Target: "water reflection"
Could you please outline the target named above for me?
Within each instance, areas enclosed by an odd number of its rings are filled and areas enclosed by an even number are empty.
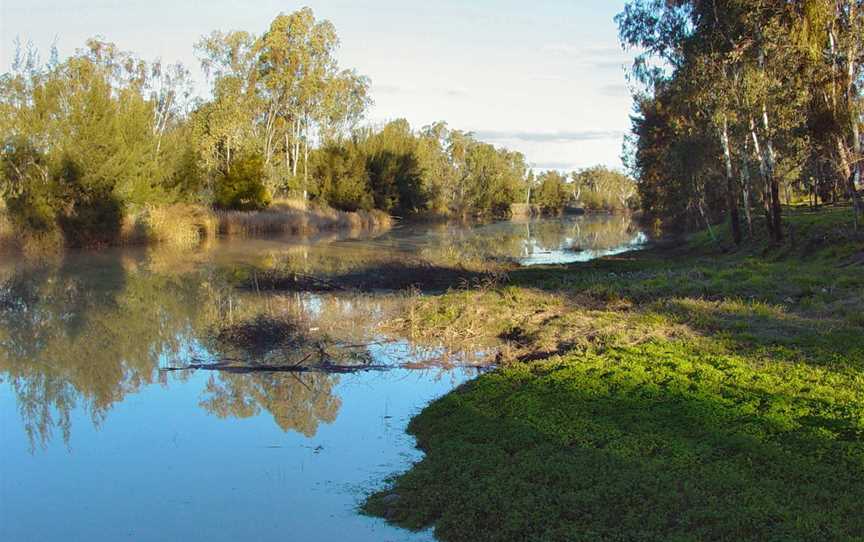
[[[471,227],[448,224],[404,227],[374,240],[333,241],[321,244],[291,244],[264,240],[215,244],[192,254],[158,250],[122,250],[92,254],[72,254],[60,260],[40,263],[6,262],[0,268],[0,368],[15,396],[21,419],[32,448],[44,447],[56,431],[67,443],[71,432],[70,411],[78,406],[88,412],[91,422],[98,427],[114,405],[150,384],[170,382],[158,369],[196,359],[213,359],[230,354],[212,338],[214,326],[260,314],[290,314],[310,329],[346,344],[368,342],[378,335],[377,323],[398,312],[400,296],[293,294],[273,297],[233,288],[253,270],[288,266],[308,272],[343,273],[378,262],[418,257],[437,262],[506,259],[530,263],[572,261],[633,246],[643,238],[626,216],[599,216],[576,219],[497,223]],[[199,404],[221,418],[247,418],[266,410],[280,428],[312,436],[319,424],[334,421],[341,403],[332,393],[339,377],[318,374],[290,375],[213,375]],[[385,363],[417,356],[416,350],[379,349],[373,354]],[[172,374],[171,382],[184,381],[187,373]],[[299,358],[305,352],[299,347],[293,354]]]
[[[338,381],[339,376],[333,375],[302,373],[256,373],[251,374],[221,374],[217,377],[212,375],[207,382],[200,406],[220,418],[249,418],[260,414],[262,410],[269,413],[278,427],[284,431],[295,431],[307,437],[314,437],[320,423],[331,423],[335,420],[342,401],[332,393]]]
[[[420,232],[410,228],[380,240],[384,244],[389,244],[391,248],[414,252],[432,261],[461,262],[492,259],[517,262],[523,265],[532,265],[542,263],[566,263],[589,260],[613,252],[637,248],[647,240],[629,214],[598,214],[571,218],[498,222],[469,228],[451,224],[438,224]]]
[[[161,356],[176,354],[191,341],[201,322],[198,300],[205,297],[202,284],[169,276],[146,273],[129,273],[130,261],[120,257],[88,255],[84,257],[72,257],[49,264],[19,266],[12,270],[0,289],[0,366],[16,394],[23,422],[32,444],[45,444],[56,427],[68,441],[70,428],[69,411],[80,403],[89,411],[93,423],[98,425],[112,406],[128,394],[154,382],[155,369]]]
[[[559,260],[632,245],[640,236],[627,218],[610,216],[473,226],[440,225],[404,226],[378,238],[299,243],[276,240],[219,241],[192,253],[145,248],[74,254],[44,262],[0,260],[0,520],[0,539],[19,540],[116,539],[129,536],[131,524],[136,540],[275,538],[289,531],[304,539],[332,539],[349,528],[357,540],[429,539],[430,535],[403,533],[373,519],[356,517],[353,506],[372,480],[379,481],[418,457],[403,429],[411,415],[429,401],[476,374],[474,370],[452,366],[443,350],[386,339],[379,323],[399,314],[407,297],[400,293],[268,293],[249,286],[261,270],[289,268],[308,274],[344,275],[409,259],[427,261],[443,268],[497,260],[537,263],[541,256]],[[345,363],[371,363],[395,369],[351,374],[254,372],[243,374],[160,370],[194,362],[241,358],[252,364],[277,359],[292,364],[323,348],[328,357],[344,356]],[[264,317],[289,321],[300,331],[290,348],[240,349],[219,339],[219,329]],[[244,517],[242,529],[234,522],[205,527],[182,512],[187,504],[209,517]],[[39,509],[56,510],[53,522],[45,522]],[[81,496],[72,503],[62,497],[71,493]],[[274,446],[282,455],[263,455]]]

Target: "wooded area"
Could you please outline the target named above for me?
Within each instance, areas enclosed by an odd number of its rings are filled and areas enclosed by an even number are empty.
[[[751,235],[760,215],[773,241],[784,239],[783,204],[808,203],[813,206],[851,201],[855,208],[856,227],[861,218],[862,150],[862,59],[864,55],[864,3],[859,0],[710,0],[633,0],[617,18],[622,44],[638,53],[631,74],[637,93],[628,160],[638,182],[643,210],[670,226],[700,228],[722,219],[728,220],[735,242],[740,243],[745,233]]]
[[[212,32],[194,45],[209,87],[206,99],[197,96],[190,70],[182,65],[147,61],[97,38],[62,62],[55,47],[45,63],[33,47],[18,43],[12,71],[0,77],[0,132],[2,136],[0,191],[15,230],[30,234],[59,236],[69,245],[97,245],[115,242],[126,214],[145,208],[180,203],[243,211],[262,210],[278,197],[310,201],[347,211],[378,209],[397,216],[425,215],[508,217],[511,204],[526,202],[548,212],[560,212],[565,205],[584,205],[607,209],[629,207],[634,183],[622,174],[595,168],[571,176],[552,171],[536,177],[521,153],[495,147],[440,122],[415,130],[403,119],[375,127],[362,123],[371,103],[369,78],[339,65],[335,57],[339,41],[333,25],[306,8],[276,17],[265,32],[257,36],[244,31]]]

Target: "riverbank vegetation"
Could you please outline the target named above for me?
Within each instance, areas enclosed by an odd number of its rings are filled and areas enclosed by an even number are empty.
[[[407,336],[465,344],[499,341],[498,368],[431,404],[408,427],[426,456],[365,503],[364,510],[409,528],[433,527],[441,540],[747,539],[850,539],[864,534],[859,496],[864,493],[864,442],[860,420],[864,394],[859,375],[864,354],[864,280],[861,273],[864,238],[852,231],[853,212],[848,206],[817,212],[801,209],[786,212],[796,240],[778,248],[764,233],[736,252],[729,232],[718,232],[720,247],[703,231],[680,246],[666,245],[582,264],[515,269],[496,284],[419,298],[404,318],[394,322]]]
[[[295,230],[296,209],[278,218],[274,201],[296,200],[329,215],[328,206],[342,212],[379,212],[399,216],[508,217],[512,203],[525,203],[556,213],[566,204],[579,204],[579,191],[571,175],[558,175],[554,183],[539,181],[540,201],[531,197],[535,178],[522,154],[493,146],[440,122],[416,130],[400,119],[377,127],[362,124],[371,101],[368,78],[336,62],[338,40],[334,26],[306,9],[277,16],[262,34],[217,31],[201,38],[194,46],[207,80],[206,98],[201,98],[189,70],[182,65],[143,59],[95,37],[65,60],[54,48],[44,63],[34,48],[18,43],[11,71],[0,76],[0,195],[4,201],[3,232],[14,229],[14,237],[37,246],[90,246],[171,239],[192,240],[212,231]],[[339,221],[366,222],[377,214],[365,214]],[[604,183],[595,181],[587,190],[604,191]],[[192,219],[179,213],[196,206]],[[213,212],[224,223],[213,228]],[[237,211],[261,215],[223,215]],[[307,228],[320,219],[308,216]],[[178,231],[157,231],[161,225]]]

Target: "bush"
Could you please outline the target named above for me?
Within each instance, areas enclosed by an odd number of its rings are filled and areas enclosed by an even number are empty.
[[[124,205],[108,190],[89,190],[79,193],[68,210],[58,217],[58,223],[65,239],[67,244],[73,246],[95,246],[115,243],[118,238],[123,220]]]
[[[370,210],[373,206],[373,201],[369,186],[369,178],[366,168],[366,162],[364,156],[353,146],[348,147],[331,145],[316,153],[313,168],[313,176],[318,179],[320,186],[318,197],[334,208],[344,211]]]
[[[532,198],[532,202],[540,207],[544,213],[551,214],[556,214],[560,213],[571,199],[569,190],[566,184],[566,177],[555,171],[549,171],[542,174],[539,178],[539,185],[535,191]]]
[[[61,161],[59,169],[55,174],[55,184],[58,204],[57,208],[57,222],[68,245],[75,246],[92,246],[112,243],[116,241],[119,235],[123,219],[124,205],[115,195],[113,182],[105,182],[101,179],[86,178],[79,164],[66,155]]]
[[[271,203],[271,196],[264,183],[264,161],[258,154],[252,154],[239,157],[231,165],[229,170],[219,175],[217,179],[215,193],[215,206],[220,209],[248,211],[264,209]]]

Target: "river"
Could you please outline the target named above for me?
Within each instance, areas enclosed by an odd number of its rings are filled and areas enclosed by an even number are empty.
[[[274,267],[330,277],[362,272],[374,275],[383,262],[419,258],[443,266],[472,261],[512,262],[527,265],[582,261],[639,247],[646,239],[625,216],[601,215],[465,226],[448,224],[403,225],[376,237],[345,238],[224,240],[186,251],[157,248],[120,249],[35,260],[0,255],[0,541],[227,540],[433,540],[430,532],[410,533],[356,513],[361,499],[421,456],[404,430],[410,418],[428,403],[484,370],[470,352],[446,352],[440,347],[387,336],[379,324],[396,315],[416,293],[390,292],[384,283],[363,293],[338,291],[262,293],[256,277]],[[337,346],[359,352],[373,370],[339,373],[226,372],[164,369],[220,360],[229,354],[213,334],[219,326],[263,314],[289,314]]]

